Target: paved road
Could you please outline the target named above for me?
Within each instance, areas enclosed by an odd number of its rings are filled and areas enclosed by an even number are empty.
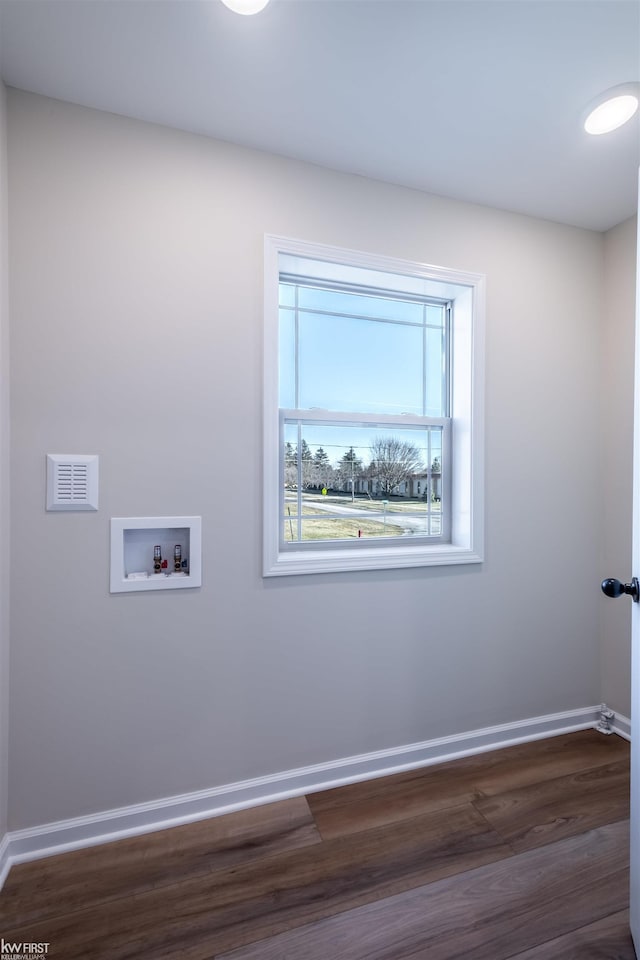
[[[353,507],[342,506],[331,502],[314,501],[310,505],[315,509],[323,510],[330,514],[348,516],[365,520],[376,520],[384,523],[385,515],[383,510],[375,511]],[[386,516],[387,522],[400,527],[407,533],[427,535],[427,517],[423,515],[414,515],[402,513],[395,513],[387,511]]]

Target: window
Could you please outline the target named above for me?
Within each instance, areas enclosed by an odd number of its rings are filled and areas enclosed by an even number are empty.
[[[265,252],[265,472],[264,575],[271,575],[477,562],[482,559],[482,438],[482,276],[267,236]]]

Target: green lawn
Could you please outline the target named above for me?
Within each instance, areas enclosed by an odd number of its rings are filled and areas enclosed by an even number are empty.
[[[392,523],[351,517],[332,516],[323,510],[305,506],[302,524],[302,540],[322,540],[381,537],[386,536],[401,536],[404,532],[403,528]],[[297,519],[285,517],[284,541],[297,540]],[[304,517],[315,516],[321,518],[306,522]]]

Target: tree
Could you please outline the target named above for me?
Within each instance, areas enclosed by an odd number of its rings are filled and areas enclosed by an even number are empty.
[[[297,489],[297,449],[290,441],[285,442],[284,459],[285,475],[284,479],[285,483],[285,488],[290,489]]]
[[[338,463],[336,471],[336,477],[341,489],[346,489],[354,494],[355,478],[362,474],[363,469],[361,460],[357,455],[352,446],[342,457]]]
[[[371,459],[369,470],[370,475],[377,480],[381,491],[384,495],[388,496],[404,481],[408,480],[417,472],[424,469],[419,450],[413,445],[396,437],[390,437],[381,435],[374,438],[370,447]]]
[[[362,469],[362,461],[357,455],[353,447],[351,446],[341,459],[340,464],[350,465],[357,469]]]
[[[286,442],[285,447],[285,486],[289,489],[297,489],[298,483],[298,447],[290,442]],[[300,454],[302,473],[302,488],[306,489],[314,484],[315,471],[312,451],[304,438],[301,440]]]
[[[333,471],[331,466],[329,457],[322,447],[318,447],[313,457],[314,476],[315,484],[319,486],[327,487],[331,485]]]
[[[305,439],[303,438],[301,442],[301,459],[304,461],[310,461],[314,458],[312,452]]]
[[[302,488],[306,490],[316,485],[316,472],[314,463],[313,454],[306,440],[302,437],[300,448],[300,453],[302,477]]]

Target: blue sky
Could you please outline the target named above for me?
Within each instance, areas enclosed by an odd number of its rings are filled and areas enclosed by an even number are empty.
[[[281,283],[280,338],[280,406],[286,409],[315,410],[440,417],[446,415],[443,405],[443,366],[444,310],[436,305],[303,287],[298,287],[298,395],[296,399],[296,351],[294,287]],[[365,428],[361,426],[331,426],[314,423],[303,425],[303,435],[313,452],[321,445],[334,465],[352,445],[365,464],[370,460],[369,448],[373,437],[386,433],[403,439],[424,451],[425,467],[429,455],[425,431],[408,428]],[[297,426],[287,425],[284,439],[295,445],[297,441]],[[442,452],[432,431],[431,461]]]

